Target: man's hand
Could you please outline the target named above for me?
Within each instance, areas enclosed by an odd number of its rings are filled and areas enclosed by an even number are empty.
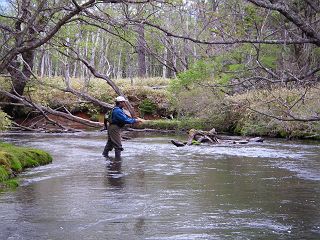
[[[143,123],[147,121],[147,120],[140,118],[136,118],[137,123]]]

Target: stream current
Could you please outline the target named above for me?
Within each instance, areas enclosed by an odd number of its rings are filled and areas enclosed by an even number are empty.
[[[20,175],[21,186],[16,189],[0,192],[0,239],[68,239],[72,240],[89,239],[320,239],[320,145],[316,142],[291,141],[268,139],[263,143],[251,143],[244,145],[233,145],[229,144],[192,146],[178,148],[169,142],[178,136],[143,134],[139,134],[133,138],[123,142],[125,150],[120,161],[113,158],[106,160],[101,154],[106,140],[103,132],[87,132],[72,134],[0,134],[1,140],[18,145],[39,148],[49,152],[53,157],[53,164],[30,169]]]

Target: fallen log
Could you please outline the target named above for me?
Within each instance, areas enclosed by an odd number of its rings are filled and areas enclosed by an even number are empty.
[[[196,141],[200,143],[205,142],[210,142],[214,144],[214,143],[218,143],[221,141],[217,138],[217,134],[214,128],[209,131],[206,131],[191,129],[189,132],[188,136],[187,145],[192,145],[193,141]]]
[[[182,142],[175,140],[171,140],[171,143],[178,147],[180,147],[188,145],[198,145],[205,142],[208,142],[212,144],[226,143],[229,144],[246,144],[250,142],[262,142],[265,140],[264,139],[260,137],[250,138],[249,139],[245,138],[245,139],[238,137],[230,136],[230,139],[223,135],[223,139],[220,139],[217,134],[217,133],[214,128],[209,131],[198,130],[192,129],[188,132],[188,138],[187,142]]]

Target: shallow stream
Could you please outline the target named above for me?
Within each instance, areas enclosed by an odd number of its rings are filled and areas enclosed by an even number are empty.
[[[263,143],[252,143],[245,145],[206,145],[177,148],[169,142],[177,136],[161,135],[139,135],[125,142],[121,162],[112,158],[107,160],[101,155],[105,142],[104,133],[92,132],[72,134],[0,134],[2,140],[20,145],[38,148],[48,151],[54,159],[52,164],[31,169],[20,175],[21,186],[14,190],[10,190],[0,193],[0,239],[123,239],[320,239],[320,144],[279,140],[267,140]]]

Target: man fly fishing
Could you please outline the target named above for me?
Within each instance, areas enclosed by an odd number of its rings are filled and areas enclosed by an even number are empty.
[[[131,118],[126,115],[123,110],[125,106],[127,100],[122,96],[118,96],[115,101],[115,106],[112,110],[108,119],[109,124],[108,129],[108,140],[106,144],[103,152],[102,155],[106,157],[109,157],[109,152],[113,150],[114,147],[115,151],[115,157],[118,158],[121,156],[121,151],[123,151],[124,150],[122,146],[121,137],[121,130],[125,125],[126,124],[132,124],[142,122],[146,121],[145,120],[140,118]]]

